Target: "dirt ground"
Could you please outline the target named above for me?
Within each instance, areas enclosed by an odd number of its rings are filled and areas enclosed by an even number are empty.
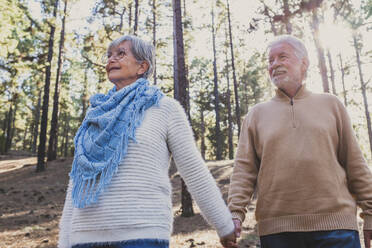
[[[58,236],[58,225],[63,207],[68,179],[68,174],[71,168],[72,158],[66,158],[47,163],[46,171],[42,173],[35,173],[36,163],[36,157],[16,156],[0,156],[0,248],[51,248],[57,246]],[[203,219],[198,208],[194,204],[195,216],[186,218],[180,216],[180,178],[177,172],[170,170],[170,176],[173,188],[174,229],[172,234],[170,247],[187,248],[195,247],[212,248],[221,247],[217,234]],[[239,248],[249,248],[260,247],[254,217],[255,206],[253,204],[248,207],[248,214],[243,226],[242,237],[239,241]],[[217,162],[206,162],[226,200],[229,181],[233,165],[233,161],[221,161]],[[361,219],[358,226],[362,226]]]
[[[36,163],[36,157],[16,156],[0,156],[0,248],[51,248],[57,246],[58,236],[58,224],[61,216],[72,159],[68,158],[56,160],[47,164],[46,172],[40,173],[35,173]],[[216,233],[203,219],[198,208],[194,204],[194,209],[196,213],[194,217],[185,218],[180,216],[180,178],[177,172],[171,171],[170,175],[173,189],[174,228],[170,247],[195,247],[212,248],[221,247]],[[232,171],[232,161],[223,161],[219,162],[207,162],[208,166],[216,180],[226,200],[229,181],[229,177]],[[243,231],[239,246],[248,248],[259,247],[259,243],[256,233],[255,222],[253,218],[254,206],[249,208],[249,216],[243,225]]]

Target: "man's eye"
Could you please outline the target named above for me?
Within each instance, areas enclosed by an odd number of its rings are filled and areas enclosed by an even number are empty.
[[[119,51],[118,54],[119,57],[123,57],[125,55],[125,51]]]

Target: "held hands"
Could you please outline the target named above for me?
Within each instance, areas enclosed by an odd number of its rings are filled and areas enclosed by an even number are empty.
[[[241,223],[239,219],[233,219],[233,222],[235,227],[234,232],[228,235],[221,238],[220,241],[224,248],[236,248],[238,247],[236,241],[236,239],[240,237],[241,231]]]
[[[371,243],[372,237],[372,230],[364,230],[363,235],[364,233],[364,238],[365,248],[371,248],[370,241]]]

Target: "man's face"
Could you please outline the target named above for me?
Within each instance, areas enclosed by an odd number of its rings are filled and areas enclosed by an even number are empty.
[[[285,90],[293,88],[293,87],[298,88],[302,83],[306,69],[307,69],[303,59],[300,59],[296,56],[294,48],[288,44],[283,42],[272,46],[269,52],[269,62],[268,69],[271,80],[279,89]]]

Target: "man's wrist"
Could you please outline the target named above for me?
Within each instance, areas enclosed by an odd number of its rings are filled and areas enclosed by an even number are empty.
[[[234,219],[238,219],[242,224],[245,218],[245,214],[244,213],[236,212],[232,212],[231,215],[232,213],[232,218]]]

